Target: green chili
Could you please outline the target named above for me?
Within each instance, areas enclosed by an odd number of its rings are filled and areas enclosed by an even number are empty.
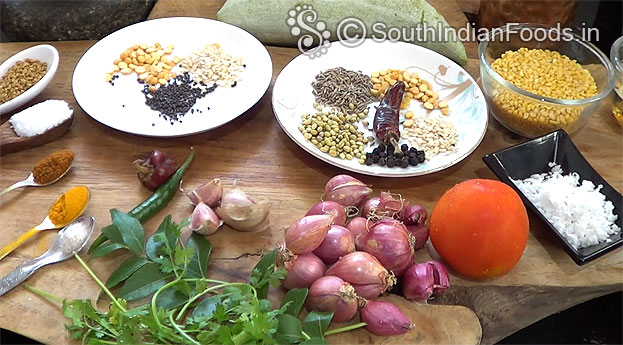
[[[186,160],[169,179],[162,184],[151,196],[138,205],[127,214],[135,218],[141,223],[143,223],[150,219],[165,207],[175,194],[185,171],[193,160],[194,152],[192,148]],[[104,229],[115,228],[115,225],[112,224],[101,230],[102,232],[89,248],[87,252],[89,254],[109,239],[104,234]]]

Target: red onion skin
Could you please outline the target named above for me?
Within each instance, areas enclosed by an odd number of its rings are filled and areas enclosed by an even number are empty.
[[[433,272],[435,282],[435,286],[433,290],[433,296],[438,297],[442,295],[450,288],[450,276],[446,268],[440,262],[434,261],[428,261],[434,267]]]
[[[425,225],[420,226],[416,225],[408,225],[406,227],[408,232],[412,234],[415,239],[414,250],[418,250],[424,247],[429,237],[429,228]]]
[[[372,189],[370,188],[362,182],[348,175],[337,175],[328,181],[324,188],[323,200],[328,201],[334,201],[344,206],[358,206],[372,193]]]
[[[427,212],[422,206],[418,205],[406,205],[403,209],[400,218],[406,226],[423,226],[427,219]]]
[[[380,284],[352,284],[353,287],[358,296],[367,299],[375,299],[387,290]]]
[[[355,183],[364,184],[361,181],[349,175],[343,174],[339,175],[337,175],[328,180],[326,184],[325,185],[325,190],[324,188],[325,193],[328,191],[332,190],[341,185],[348,183],[357,182]]]
[[[393,217],[393,216],[401,213],[404,205],[404,201],[400,198],[398,199],[394,198],[392,194],[388,192],[381,192],[379,199],[378,209],[382,216],[389,217]]]
[[[352,232],[355,238],[355,239],[361,235],[367,233],[369,228],[373,226],[374,222],[371,220],[361,217],[356,217],[352,219],[349,222],[346,226],[347,229]]]
[[[371,218],[369,217],[377,213],[376,212],[376,211],[380,202],[380,197],[374,197],[367,199],[365,203],[362,210],[362,217],[365,218]]]
[[[311,285],[307,299],[306,306],[308,310],[321,311],[334,311],[333,321],[340,323],[350,321],[356,313],[358,308],[358,302],[353,291],[351,296],[347,296],[343,291],[353,290],[350,284],[335,276],[325,276],[318,279]]]
[[[326,236],[329,229],[333,221],[333,215],[312,215],[303,217],[289,227],[286,231],[285,240],[286,248],[290,250],[293,254],[303,254],[310,253],[320,246]]]
[[[325,238],[318,248],[317,248],[312,252],[319,257],[325,264],[330,265],[336,262],[340,257],[355,251],[355,239],[353,234],[345,227],[337,225],[332,225],[328,231]]]
[[[392,272],[398,277],[404,273],[414,262],[414,251],[409,234],[406,228],[401,222],[391,219],[384,219],[377,222],[366,234],[359,236],[356,240],[356,247],[361,250],[370,254],[377,258],[386,269]]]
[[[425,302],[432,296],[441,296],[450,286],[449,276],[446,269],[440,262],[433,261],[423,263],[415,264],[408,269],[402,277],[402,288],[405,298],[420,302]]]
[[[381,285],[385,284],[389,273],[375,257],[365,252],[357,251],[342,257],[326,271],[326,275],[336,276],[353,285],[358,284],[377,284]]]
[[[382,336],[387,336],[404,334],[411,330],[413,326],[406,316],[402,313],[398,307],[391,303],[382,301],[369,300],[361,311],[361,320],[367,324],[366,329],[371,333]]]
[[[288,272],[285,279],[281,283],[283,287],[287,289],[300,288],[308,288],[318,279],[323,276],[326,270],[326,265],[314,254],[309,253],[307,254],[300,255],[293,259],[284,263],[284,265]]]
[[[334,216],[333,223],[340,226],[345,226],[347,217],[344,207],[338,203],[333,201],[322,201],[312,206],[305,215],[306,216],[312,215],[331,214]]]

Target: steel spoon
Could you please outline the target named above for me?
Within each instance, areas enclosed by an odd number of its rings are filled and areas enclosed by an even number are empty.
[[[80,251],[88,241],[94,227],[94,218],[89,216],[85,216],[77,219],[59,232],[46,253],[35,259],[26,262],[20,265],[0,280],[0,296],[6,293],[29,277],[37,269],[45,265],[62,261],[72,257],[74,253]]]
[[[0,197],[9,192],[15,189],[23,187],[31,186],[40,187],[47,186],[56,182],[66,175],[72,166],[70,165],[65,172],[62,173],[59,177],[52,181],[44,184],[40,184],[35,182],[33,173],[30,173],[28,177],[24,180],[17,182],[12,185],[5,188],[0,191]]]

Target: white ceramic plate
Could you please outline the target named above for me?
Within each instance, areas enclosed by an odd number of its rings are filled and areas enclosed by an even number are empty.
[[[35,59],[47,63],[47,71],[43,78],[30,88],[20,95],[5,103],[0,105],[0,114],[5,114],[23,105],[41,93],[50,82],[54,76],[58,66],[59,60],[58,50],[50,45],[44,44],[28,48],[12,56],[0,65],[0,76],[2,76],[19,61],[27,59]]]
[[[480,89],[472,77],[461,67],[449,59],[431,50],[412,44],[400,42],[378,42],[368,39],[361,46],[354,48],[346,47],[338,43],[333,43],[326,54],[318,58],[311,59],[305,55],[298,56],[285,67],[279,75],[274,85],[272,103],[276,118],[287,135],[305,150],[320,159],[347,170],[367,175],[391,177],[407,177],[427,174],[445,169],[459,162],[475,150],[483,138],[487,128],[488,117],[486,101]],[[433,157],[427,162],[406,168],[395,167],[391,168],[374,165],[369,166],[360,164],[356,159],[349,161],[336,158],[322,152],[303,137],[298,128],[301,123],[301,115],[315,112],[313,106],[314,100],[311,84],[317,74],[327,69],[341,66],[351,70],[357,70],[369,75],[373,72],[385,69],[405,69],[416,72],[431,83],[440,96],[440,100],[448,100],[450,111],[448,116],[441,115],[439,109],[432,112],[426,116],[440,117],[452,122],[459,136],[457,149],[449,154],[441,154]],[[426,112],[419,101],[412,101],[408,109],[401,111],[401,124],[405,112],[411,110],[418,116],[425,116]],[[367,117],[371,127],[375,111],[373,106]],[[360,125],[360,129],[368,136],[375,135]],[[372,152],[372,146],[367,146],[367,152]],[[412,145],[404,140],[400,142]]]
[[[116,31],[93,45],[82,57],[75,68],[72,85],[74,94],[78,103],[89,116],[107,126],[126,132],[141,135],[159,137],[173,137],[195,134],[216,128],[234,119],[252,107],[266,92],[272,77],[272,62],[266,49],[256,38],[240,28],[225,23],[202,18],[176,17],[152,20],[135,24]],[[151,45],[158,42],[164,46],[173,43],[174,49],[170,57],[177,56],[181,58],[211,43],[219,43],[224,50],[235,56],[241,56],[246,67],[236,87],[217,87],[215,91],[198,100],[193,108],[202,110],[187,113],[182,119],[181,123],[177,122],[172,125],[159,116],[158,112],[150,109],[145,103],[145,98],[142,93],[143,85],[138,83],[136,74],[126,75],[119,74],[119,78],[114,81],[114,86],[104,80],[104,76],[112,67],[119,54],[132,45],[144,43]]]

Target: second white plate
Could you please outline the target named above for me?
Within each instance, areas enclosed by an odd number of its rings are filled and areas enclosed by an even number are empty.
[[[487,129],[488,117],[486,101],[482,92],[472,77],[461,67],[449,59],[431,50],[412,44],[400,42],[378,42],[368,39],[360,46],[353,48],[343,46],[338,43],[332,44],[327,53],[319,58],[310,59],[307,55],[299,55],[284,68],[277,78],[273,88],[272,104],[275,115],[279,123],[288,136],[302,148],[316,157],[331,164],[350,171],[367,175],[391,177],[409,177],[427,174],[445,169],[461,161],[474,151],[482,140]],[[369,166],[360,164],[356,159],[349,161],[336,158],[324,153],[305,139],[298,128],[301,123],[301,115],[315,112],[313,105],[314,101],[311,84],[318,73],[334,67],[343,67],[350,70],[357,70],[369,75],[373,72],[385,69],[406,69],[417,72],[419,76],[430,82],[438,93],[440,100],[448,100],[450,111],[448,116],[442,116],[438,110],[432,112],[427,116],[437,116],[452,122],[459,136],[457,149],[449,154],[441,154],[433,157],[427,162],[406,168],[395,167],[391,168],[374,165]],[[412,110],[416,116],[424,115],[425,110],[420,102],[413,101],[407,110]],[[368,121],[372,124],[375,112],[373,107],[368,116]],[[375,135],[370,131],[364,130],[366,136]],[[368,153],[373,149],[368,146]]]

